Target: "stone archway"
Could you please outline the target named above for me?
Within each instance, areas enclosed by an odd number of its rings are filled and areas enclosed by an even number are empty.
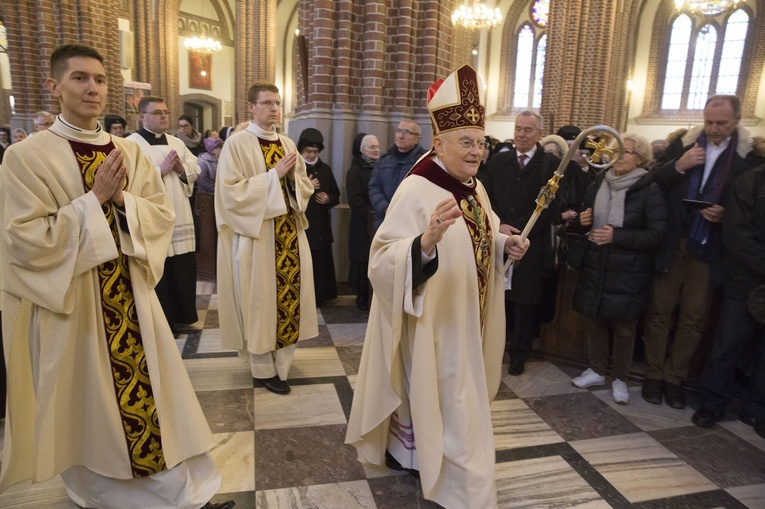
[[[222,116],[222,100],[216,98],[207,94],[186,94],[179,97],[181,109],[179,110],[183,111],[186,103],[193,103],[196,105],[202,105],[210,108],[211,114],[210,112],[211,121],[210,125],[205,125],[203,129],[219,129],[223,124],[224,120]]]

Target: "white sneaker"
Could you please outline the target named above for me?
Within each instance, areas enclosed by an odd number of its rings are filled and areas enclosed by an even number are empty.
[[[573,385],[579,388],[587,388],[591,386],[600,385],[605,385],[605,377],[598,374],[594,371],[589,368],[579,376],[572,379],[571,382]]]
[[[612,383],[612,397],[614,401],[618,404],[625,405],[629,403],[629,394],[626,383],[618,379],[614,379]]]

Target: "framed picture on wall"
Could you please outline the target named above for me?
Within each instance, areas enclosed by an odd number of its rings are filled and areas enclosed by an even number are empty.
[[[189,87],[199,89],[212,90],[212,55],[208,53],[204,53],[193,51],[189,51]]]

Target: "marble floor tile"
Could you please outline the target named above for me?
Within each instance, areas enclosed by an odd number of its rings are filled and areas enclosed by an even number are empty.
[[[315,385],[292,385],[290,394],[285,396],[272,393],[263,388],[254,388],[255,430],[316,426],[334,424],[346,424],[346,418],[341,405],[334,384],[317,384]]]
[[[390,469],[383,465],[376,465],[369,463],[362,463],[362,467],[364,470],[367,479],[377,479],[375,478],[394,476],[401,475],[405,475],[409,476],[410,474],[402,470],[398,471]]]
[[[437,503],[423,499],[421,482],[409,474],[405,475],[375,478],[368,481],[370,487],[375,500],[377,509],[437,509],[441,507]]]
[[[250,432],[238,432],[234,433],[214,433],[215,445],[211,451],[211,455],[222,477],[222,484],[218,493],[229,493],[251,491],[255,490],[255,453],[254,434]]]
[[[254,429],[253,388],[211,391],[201,391],[196,394],[205,415],[209,426],[213,433],[227,433],[249,431]]]
[[[326,321],[324,319],[321,309],[317,309],[317,320],[319,325],[326,325]]]
[[[185,359],[184,363],[195,391],[211,391],[240,388],[253,388],[253,382],[248,363],[236,357],[225,357],[221,358]]]
[[[492,423],[494,434],[495,450],[503,450],[524,447],[529,447],[553,443],[563,442],[562,438],[556,433],[534,412],[520,399],[494,401],[491,406]]]
[[[757,484],[759,485],[744,486],[726,489],[726,491],[749,509],[765,509],[765,484]]]
[[[210,297],[210,295],[217,295],[217,286],[215,281],[211,281],[201,280],[198,279],[196,284],[197,300],[201,297]]]
[[[338,324],[361,323],[366,324],[368,320],[369,315],[368,311],[363,311],[358,309],[354,306],[322,306],[321,311],[325,324]]]
[[[256,508],[261,509],[308,509],[327,508],[360,509],[372,509],[376,507],[369,485],[366,481],[347,482],[317,485],[261,491],[256,492]]]
[[[210,309],[205,311],[205,315],[200,315],[200,320],[204,325],[204,329],[217,329],[220,327],[219,322],[219,314],[217,309]]]
[[[759,449],[765,451],[765,438],[760,437],[754,430],[754,428],[738,420],[733,420],[735,421],[720,422],[719,425],[745,440]]]
[[[516,509],[525,508],[601,508],[606,509],[612,507],[598,495],[598,494],[564,459],[557,456],[499,463],[495,467],[499,507]]]
[[[366,323],[351,323],[347,324],[328,324],[327,326],[332,338],[334,345],[338,347],[351,346],[363,346],[366,332]]]
[[[525,399],[526,404],[536,413],[557,433],[565,440],[578,440],[602,437],[639,431],[638,427],[590,393],[585,391],[575,394],[559,395]]]
[[[344,444],[346,425],[337,425],[282,429],[255,430],[256,487],[259,491],[361,480],[365,479],[364,470],[358,461],[355,448]]]
[[[289,375],[289,379],[298,378],[307,378],[337,376],[345,376],[346,372],[335,349],[327,347],[319,347],[315,348],[300,348],[296,349]]]
[[[0,508],[27,509],[77,509],[77,505],[69,499],[60,476],[56,476],[51,479],[40,483],[23,482],[9,488],[0,495]]]
[[[235,350],[228,349],[223,347],[221,337],[221,330],[216,328],[217,329],[206,329],[202,331],[197,351],[199,354],[219,352],[228,352],[235,353]]]
[[[548,361],[528,361],[525,365],[525,372],[519,376],[511,376],[507,374],[507,367],[503,366],[503,376],[502,381],[517,395],[522,398],[529,398],[549,395],[566,394],[581,392],[583,391],[570,384],[570,377]]]
[[[298,341],[298,348],[332,347],[334,347],[331,334],[329,332],[327,325],[321,324],[317,326],[319,333],[316,337]]]
[[[649,433],[650,436],[704,476],[721,488],[725,488],[765,483],[765,451],[758,449],[726,429],[717,426],[706,429],[692,425],[687,427],[654,431]]]
[[[590,392],[614,410],[625,417],[643,431],[650,431],[654,430],[688,426],[691,422],[691,418],[694,412],[692,408],[688,407],[682,410],[674,409],[664,404],[657,405],[646,402],[640,395],[641,386],[629,387],[630,401],[628,405],[621,405],[614,402],[612,397],[610,388]]]
[[[363,349],[363,346],[349,346],[347,347],[338,347],[336,350],[347,375],[357,375]]]
[[[347,378],[353,390],[354,389],[355,391],[355,387],[358,376],[359,375],[355,374],[353,375],[348,375]]]
[[[578,452],[631,503],[714,490],[718,487],[696,471],[644,432],[569,442],[571,446]]]
[[[494,400],[497,401],[511,399],[517,399],[519,398],[504,382],[500,381],[499,388]]]

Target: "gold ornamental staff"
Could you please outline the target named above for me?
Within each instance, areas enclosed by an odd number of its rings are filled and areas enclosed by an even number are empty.
[[[554,199],[559,187],[559,181],[564,176],[565,171],[575,152],[586,137],[587,139],[584,146],[593,150],[592,156],[583,155],[588,163],[596,169],[601,170],[611,167],[623,154],[624,149],[623,142],[617,131],[609,126],[597,125],[582,131],[570,146],[554,174],[544,187],[542,187],[538,196],[535,201],[537,205],[520,235],[521,239],[526,239],[543,210],[547,208]],[[506,274],[513,263],[513,259],[508,259],[503,268]],[[614,138],[618,144],[618,157],[612,157],[617,151],[612,142]],[[590,136],[595,133],[601,133],[597,141]]]

